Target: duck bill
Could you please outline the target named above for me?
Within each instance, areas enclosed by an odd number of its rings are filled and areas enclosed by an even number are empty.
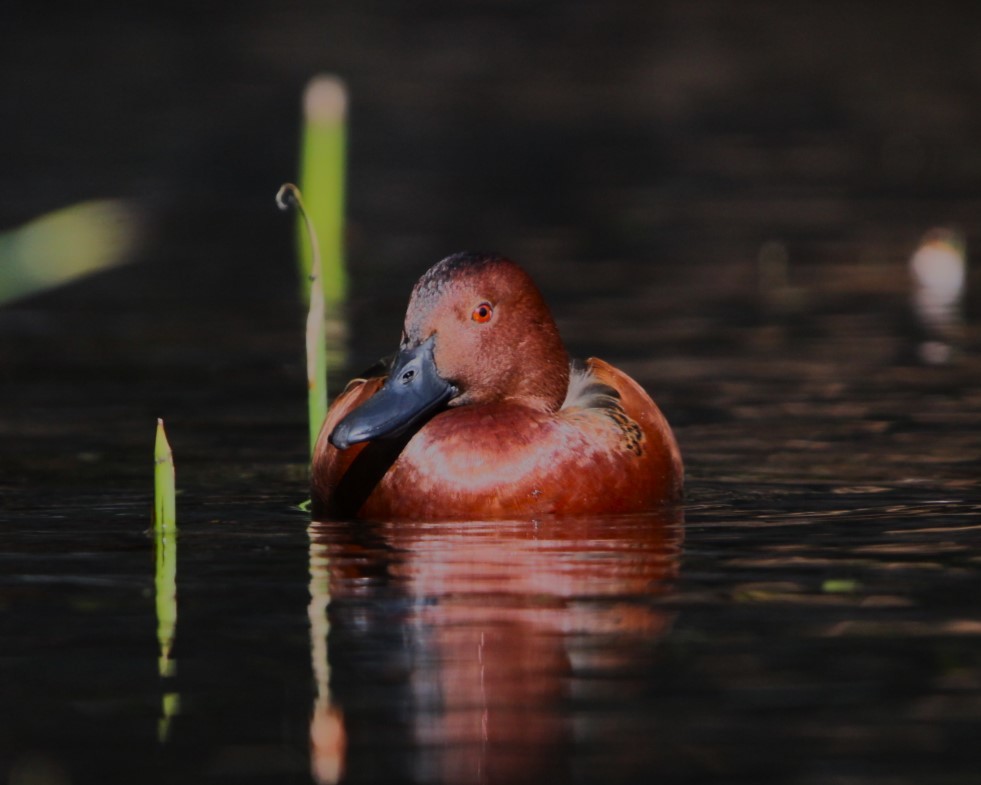
[[[384,385],[376,394],[341,420],[328,437],[330,442],[336,449],[344,450],[355,444],[380,438],[400,436],[413,427],[423,422],[457,393],[457,389],[438,374],[434,359],[434,336],[415,348],[400,351]]]

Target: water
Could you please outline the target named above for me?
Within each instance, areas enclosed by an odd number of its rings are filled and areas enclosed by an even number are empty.
[[[276,380],[255,381],[208,420],[188,414],[225,397],[205,384],[189,392],[171,426],[180,488],[174,673],[161,677],[149,522],[152,418],[141,434],[89,434],[116,415],[133,430],[142,406],[94,402],[88,423],[65,425],[73,451],[101,444],[106,453],[43,457],[52,424],[6,424],[11,436],[41,445],[42,454],[4,459],[32,482],[4,481],[3,615],[4,761],[11,782],[311,782],[343,778],[343,782],[632,782],[655,775],[668,782],[975,782],[979,763],[975,740],[981,721],[981,501],[977,485],[979,367],[973,325],[953,364],[937,367],[915,360],[918,337],[903,297],[871,309],[831,297],[784,318],[743,312],[737,335],[717,340],[732,313],[725,304],[701,305],[704,288],[680,282],[663,292],[663,319],[611,340],[609,348],[663,400],[687,457],[688,497],[684,510],[620,519],[449,524],[313,524],[297,506],[304,496],[302,396],[275,392]],[[252,324],[253,334],[291,352],[275,318]],[[132,383],[104,379],[83,392],[111,401]],[[630,347],[648,340],[673,346],[655,366]],[[583,298],[584,318],[565,317],[566,332],[590,331],[597,307]],[[626,297],[608,306],[622,322],[647,305]],[[132,453],[129,442],[141,442],[141,465],[125,465],[112,452]],[[177,354],[189,380],[197,361]],[[245,348],[228,366],[254,362]],[[68,412],[80,406],[56,396]]]
[[[399,22],[384,2],[352,12],[287,4],[216,11],[218,35],[174,9],[165,27],[97,5],[86,18],[26,19],[24,33],[4,46],[6,108],[54,93],[57,106],[3,116],[12,148],[0,210],[4,224],[95,194],[131,197],[146,211],[151,229],[133,266],[0,309],[0,775],[6,783],[596,782],[952,784],[978,781],[981,720],[981,341],[978,280],[970,271],[959,297],[923,296],[907,263],[924,231],[953,221],[972,239],[976,220],[977,48],[958,4],[936,4],[928,19],[898,3],[884,30],[874,4],[790,10],[785,5],[673,4],[520,8],[496,3],[453,12],[430,6]],[[277,186],[291,175],[298,89],[312,68],[338,68],[352,83],[352,295],[347,343],[348,372],[393,349],[410,284],[433,260],[462,247],[501,249],[525,264],[542,286],[573,354],[602,356],[633,374],[657,399],[675,428],[687,465],[684,509],[634,518],[453,524],[311,523],[305,513],[306,449],[302,324],[290,262],[291,224],[272,205]],[[166,418],[179,485],[176,589],[155,583],[150,491],[155,417]]]

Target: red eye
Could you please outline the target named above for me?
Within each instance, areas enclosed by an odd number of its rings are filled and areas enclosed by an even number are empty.
[[[488,302],[483,302],[474,309],[471,315],[472,320],[479,323],[485,323],[489,321],[493,314],[493,308]]]

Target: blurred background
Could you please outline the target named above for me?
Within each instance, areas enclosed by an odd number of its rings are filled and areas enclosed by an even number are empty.
[[[279,183],[296,177],[301,92],[313,73],[336,72],[350,87],[348,230],[352,369],[389,350],[397,336],[408,288],[429,264],[458,249],[499,250],[529,267],[551,301],[575,354],[614,354],[650,385],[659,371],[641,360],[687,360],[664,373],[692,381],[691,358],[722,344],[798,340],[797,333],[737,334],[764,311],[807,313],[866,303],[866,316],[884,307],[890,320],[906,321],[910,281],[907,262],[924,232],[937,225],[956,227],[970,240],[979,208],[981,55],[975,41],[981,10],[962,3],[741,3],[523,2],[326,4],[287,2],[175,3],[150,10],[112,2],[91,2],[56,14],[36,4],[13,2],[0,36],[0,134],[7,152],[0,177],[0,227],[10,230],[42,214],[92,199],[122,200],[128,266],[7,305],[0,312],[0,377],[5,439],[20,459],[45,452],[45,422],[79,420],[81,402],[96,433],[124,415],[217,418],[233,409],[259,374],[302,380],[292,225],[272,204]],[[666,384],[654,392],[669,410],[678,395],[677,424],[697,421],[713,403]],[[809,321],[811,338],[840,333],[838,324]],[[299,417],[270,424],[299,434]],[[860,329],[861,308],[843,330]]]
[[[331,70],[347,80],[352,94],[351,199],[352,257],[364,264],[417,265],[461,244],[519,244],[515,256],[573,257],[646,256],[653,268],[726,258],[734,265],[754,255],[753,237],[785,236],[800,245],[801,261],[855,259],[893,238],[900,256],[930,219],[965,222],[971,218],[981,160],[973,102],[981,72],[974,33],[980,12],[964,4],[868,3],[779,4],[775,3],[520,3],[421,3],[408,12],[400,4],[228,3],[169,5],[155,13],[101,1],[58,15],[15,1],[3,33],[3,134],[8,148],[2,218],[7,226],[68,203],[100,196],[136,198],[168,228],[173,212],[195,216],[218,235],[215,214],[250,215],[224,247],[278,219],[268,215],[265,194],[295,169],[299,93],[312,73]],[[908,236],[894,236],[899,222],[908,222]],[[248,269],[265,268],[256,252]]]

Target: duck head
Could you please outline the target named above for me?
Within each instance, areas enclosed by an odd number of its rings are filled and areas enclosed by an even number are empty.
[[[569,383],[569,360],[553,318],[534,282],[519,266],[502,256],[464,253],[449,256],[428,270],[414,286],[407,309],[400,347],[384,386],[371,398],[340,421],[328,439],[338,450],[376,438],[400,436],[417,427],[442,408],[508,401],[544,411],[557,411],[563,402]]]

